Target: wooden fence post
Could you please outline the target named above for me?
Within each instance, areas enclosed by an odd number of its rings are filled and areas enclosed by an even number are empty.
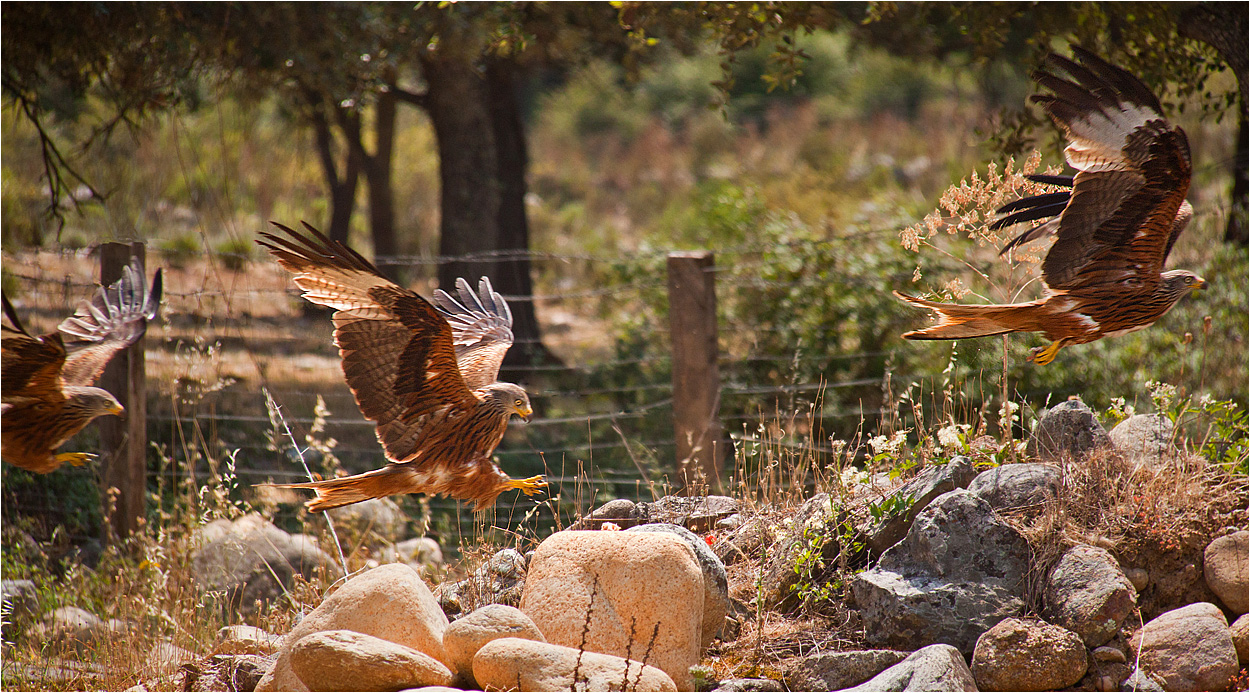
[[[115,355],[100,378],[98,385],[113,394],[126,410],[124,417],[99,417],[104,500],[109,528],[118,537],[126,537],[138,529],[139,519],[145,515],[146,487],[146,405],[144,336]],[[107,243],[100,246],[100,282],[107,287],[121,278],[123,269],[135,256],[144,267],[145,248],[142,242],[128,243]],[[146,272],[139,280],[147,282]]]
[[[678,479],[687,495],[703,490],[719,491],[724,452],[723,430],[718,417],[720,390],[718,363],[718,347],[713,253],[707,251],[673,252],[667,258],[667,277],[670,317],[674,422]]]

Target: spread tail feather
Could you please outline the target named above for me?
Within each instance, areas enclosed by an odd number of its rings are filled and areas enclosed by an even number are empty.
[[[964,305],[935,302],[894,291],[896,297],[914,306],[931,310],[940,318],[938,324],[924,329],[908,332],[902,335],[906,339],[920,340],[963,339],[1042,329],[1036,318],[1036,309],[1040,307],[1040,301],[1019,304],[999,305]]]
[[[390,464],[383,468],[351,476],[322,481],[288,484],[273,484],[272,486],[282,488],[305,488],[314,490],[317,496],[304,503],[310,512],[319,512],[385,496],[421,491],[413,487],[412,470],[404,466],[394,464]]]

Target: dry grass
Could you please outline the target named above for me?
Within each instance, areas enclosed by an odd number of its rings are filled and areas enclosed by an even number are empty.
[[[1034,517],[1008,517],[1029,542],[1033,555],[1026,600],[1032,612],[1041,613],[1041,596],[1046,577],[1067,548],[1083,544],[1108,549],[1125,568],[1146,568],[1152,575],[1152,587],[1139,596],[1138,605],[1144,620],[1181,605],[1177,601],[1209,591],[1193,566],[1201,566],[1206,545],[1227,528],[1247,526],[1247,479],[1194,455],[1177,453],[1153,467],[1140,465],[1113,451],[1101,451],[1077,462],[1067,461],[1061,465],[1063,481],[1058,497]]]

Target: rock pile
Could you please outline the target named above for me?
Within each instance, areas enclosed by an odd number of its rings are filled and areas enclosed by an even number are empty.
[[[659,526],[635,531],[566,531],[555,534],[538,546],[526,570],[518,608],[499,603],[483,606],[451,622],[415,570],[403,563],[385,564],[349,579],[282,638],[273,666],[255,686],[260,691],[317,690],[397,690],[405,688],[458,686],[529,690],[690,690],[694,682],[691,672],[729,610],[724,567],[702,540],[679,526]],[[235,630],[218,638],[224,643],[269,642],[253,633]],[[242,644],[220,645],[223,650],[238,651]]]

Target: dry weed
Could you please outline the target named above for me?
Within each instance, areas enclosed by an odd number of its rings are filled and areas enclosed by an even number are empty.
[[[1009,515],[1006,519],[1026,537],[1033,553],[1025,601],[1032,612],[1041,613],[1041,595],[1048,574],[1065,551],[1075,545],[1093,545],[1109,550],[1126,567],[1146,567],[1159,578],[1138,599],[1145,619],[1180,604],[1168,603],[1190,589],[1202,589],[1200,567],[1205,546],[1228,526],[1246,526],[1247,480],[1195,455],[1177,454],[1152,467],[1135,463],[1115,451],[1103,450],[1078,461],[1065,461],[1062,465],[1062,483],[1057,499],[1047,504],[1037,516]],[[1190,583],[1172,588],[1160,587],[1165,575],[1173,568],[1185,569],[1192,573]]]

